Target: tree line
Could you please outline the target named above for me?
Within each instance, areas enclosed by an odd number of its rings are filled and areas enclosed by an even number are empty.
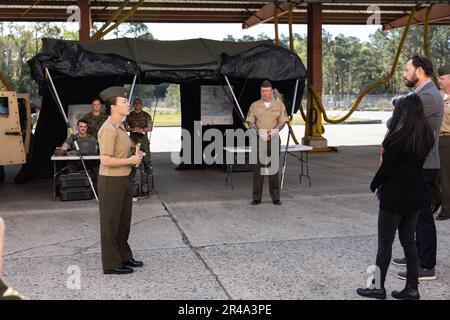
[[[380,78],[384,78],[390,70],[404,29],[395,29],[387,32],[378,31],[370,37],[370,41],[362,41],[357,37],[341,35],[334,37],[328,32],[323,31],[323,94],[333,95],[341,97],[347,94],[356,95],[364,88]],[[44,37],[72,40],[78,40],[78,32],[69,30],[64,24],[50,23],[8,23],[2,22],[0,26],[0,70],[16,92],[28,92],[32,96],[38,96],[37,85],[31,79],[27,61],[40,51],[41,43],[40,39]],[[390,82],[385,86],[379,88],[373,93],[385,93],[394,94],[405,90],[402,78],[402,70],[404,64],[413,54],[423,54],[423,26],[413,26],[410,31],[401,54],[398,66],[394,76]],[[436,68],[441,65],[450,63],[450,26],[430,26],[429,32],[430,54]],[[119,37],[123,36],[150,39],[154,39],[151,32],[145,24],[141,23],[123,24],[112,36]],[[294,49],[307,67],[307,42],[306,35],[294,34]],[[161,87],[153,86],[146,88],[142,87],[140,95],[157,95],[164,98],[168,92],[173,95],[174,90],[166,90],[170,87],[166,85]],[[256,37],[246,36],[235,38],[230,34],[222,40],[242,42],[271,39],[263,33]],[[282,33],[280,40],[282,46],[289,48],[289,37]],[[98,29],[100,25],[94,24],[93,32]]]
[[[403,29],[396,29],[385,32],[379,30],[372,34],[369,41],[362,41],[357,37],[341,35],[334,37],[327,31],[323,32],[323,59],[322,63],[323,69],[323,94],[332,95],[342,97],[347,94],[357,95],[366,87],[376,81],[387,76],[390,71],[403,33]],[[377,88],[373,93],[381,93],[394,94],[405,90],[402,77],[403,67],[409,58],[417,54],[423,54],[423,40],[424,30],[423,26],[413,26],[409,32],[399,59],[396,71],[392,79],[386,86]],[[450,26],[429,26],[429,51],[436,70],[441,65],[450,63]],[[299,56],[307,68],[307,40],[306,35],[294,34],[294,50]],[[246,36],[237,40],[230,34],[223,40],[240,42],[247,41],[268,40],[268,35],[261,34],[256,37]],[[282,34],[279,41],[283,47],[289,48],[289,37]]]

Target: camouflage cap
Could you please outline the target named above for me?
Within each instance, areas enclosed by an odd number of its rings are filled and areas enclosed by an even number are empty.
[[[450,75],[450,64],[446,64],[448,65],[444,65],[439,68],[438,71],[439,76]]]
[[[270,81],[266,80],[264,80],[261,85],[262,88],[266,88],[268,87],[272,88],[272,85]]]
[[[118,86],[112,86],[114,87],[110,87],[102,91],[99,96],[104,101],[108,100],[109,98],[116,97],[122,97],[126,98],[128,96],[128,92],[127,91],[124,87]]]

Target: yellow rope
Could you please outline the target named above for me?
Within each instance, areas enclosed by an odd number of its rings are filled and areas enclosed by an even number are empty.
[[[299,143],[298,139],[296,137],[293,129],[292,126],[293,115],[289,117],[288,125],[289,133],[291,136],[295,144],[298,145]]]
[[[111,26],[109,27],[104,31],[96,36],[96,39],[99,39],[103,37],[111,31],[115,29],[117,27],[122,23],[126,21],[129,17],[133,15],[136,10],[141,6],[144,1],[145,0],[141,0],[135,4],[128,13],[127,13],[121,18]]]
[[[429,23],[431,10],[433,6],[434,5],[431,5],[427,8],[426,13],[424,25],[424,37],[423,42],[424,40],[424,46],[423,51],[424,49],[424,55],[428,58],[430,58],[429,45]],[[439,88],[439,83],[437,78],[436,77],[433,73],[432,78],[437,87]]]
[[[394,74],[397,66],[400,55],[402,50],[414,16],[416,12],[416,8],[414,7],[410,15],[404,31],[398,48],[396,54],[390,73],[383,79],[377,81],[371,85],[365,88],[358,98],[355,102],[348,114],[343,117],[339,119],[330,119],[327,115],[321,99],[318,93],[313,86],[308,86],[309,91],[312,95],[313,100],[319,108],[323,115],[324,120],[329,123],[334,124],[340,123],[344,121],[350,117],[352,113],[356,110],[359,105],[364,97],[378,87],[390,81]]]
[[[292,3],[289,7],[288,17],[289,33],[289,40],[290,50],[295,54],[294,47],[293,32],[292,28],[293,18],[293,6]],[[293,123],[293,115],[291,115],[290,117],[289,115],[289,120],[287,123],[289,131],[288,135],[289,134],[290,134],[295,144],[299,145],[299,142],[295,135],[294,131],[292,127]]]
[[[294,46],[293,31],[292,27],[293,19],[293,6],[292,3],[289,7],[288,17],[289,35],[289,39],[290,49],[293,53],[294,51]]]
[[[129,2],[129,0],[125,0],[120,6],[113,14],[104,24],[91,38],[91,40],[100,40],[103,32],[116,18],[118,18],[123,11],[125,7]]]
[[[37,0],[26,9],[25,12],[22,13],[21,16],[24,16],[36,6],[41,0]]]
[[[0,70],[0,83],[2,83],[6,91],[13,91],[13,90],[9,83]]]
[[[276,46],[280,46],[279,34],[278,29],[278,24],[279,20],[278,13],[278,5],[276,4],[274,4],[274,18],[275,36],[275,44]]]

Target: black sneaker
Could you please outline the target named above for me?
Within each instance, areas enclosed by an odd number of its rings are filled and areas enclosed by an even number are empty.
[[[450,219],[450,216],[446,215],[443,215],[440,213],[436,216],[435,220],[440,221]]]
[[[420,268],[419,267],[419,271],[418,280],[434,280],[436,279],[435,268],[430,269]],[[406,280],[407,276],[407,272],[401,272],[397,273],[397,278],[401,279],[402,280]]]
[[[402,257],[404,258],[397,258],[393,259],[392,263],[395,265],[400,266],[406,266],[406,258]]]

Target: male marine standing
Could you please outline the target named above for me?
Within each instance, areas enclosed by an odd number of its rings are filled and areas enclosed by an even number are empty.
[[[150,190],[152,186],[148,186],[149,182],[148,175],[152,174],[151,169],[151,164],[150,143],[148,138],[147,133],[152,130],[153,124],[151,116],[146,112],[142,108],[142,99],[136,98],[133,102],[134,110],[127,116],[126,121],[126,126],[127,130],[131,132],[130,137],[134,143],[141,143],[141,150],[145,152],[145,155],[143,159],[144,163],[145,171],[145,178],[141,175],[142,184],[143,183],[147,184],[147,190]]]
[[[441,208],[440,212],[436,218],[436,220],[445,220],[450,219],[450,65],[445,65],[438,69],[439,83],[444,95],[444,115],[439,136],[439,151],[441,167],[439,172],[440,196]]]
[[[92,136],[96,139],[97,139],[98,132],[100,128],[105,121],[108,117],[108,116],[101,111],[101,102],[99,98],[94,98],[91,103],[92,108],[91,112],[84,115],[83,115],[82,119],[86,120],[88,125],[88,129],[87,134],[88,134]]]
[[[273,100],[273,93],[272,84],[266,80],[261,85],[261,99],[255,102],[251,105],[246,119],[251,129],[256,131],[258,137],[256,148],[251,152],[257,152],[257,163],[253,167],[253,198],[252,205],[257,205],[261,203],[264,176],[261,173],[262,164],[259,156],[261,147],[272,159],[274,156],[274,152],[278,152],[278,160],[279,158],[280,146],[278,133],[289,119],[284,104],[279,101]],[[275,174],[269,174],[269,188],[272,201],[274,205],[280,205],[280,189],[278,167]],[[272,143],[269,142],[272,138],[276,138],[278,142],[277,150],[272,150]]]

